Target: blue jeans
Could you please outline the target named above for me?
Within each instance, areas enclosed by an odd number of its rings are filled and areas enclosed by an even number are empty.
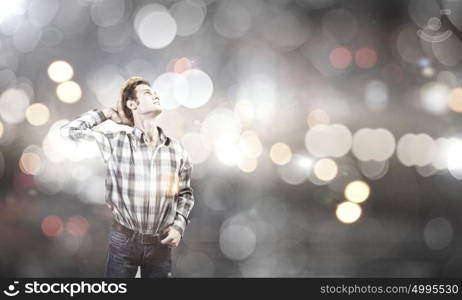
[[[159,240],[151,244],[143,244],[139,233],[134,233],[131,237],[112,228],[109,237],[109,243],[106,264],[105,277],[118,278],[134,278],[140,265],[141,277],[158,278],[166,278],[171,277],[171,249],[166,245],[161,244]]]

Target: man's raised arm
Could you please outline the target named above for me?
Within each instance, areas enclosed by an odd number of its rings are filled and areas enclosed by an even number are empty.
[[[76,141],[83,139],[96,141],[104,160],[107,161],[112,152],[111,138],[112,140],[114,134],[101,132],[91,129],[109,119],[110,119],[117,123],[120,123],[120,118],[115,110],[111,108],[107,108],[102,110],[96,109],[83,113],[75,119],[66,124],[60,128],[60,132],[63,137]]]

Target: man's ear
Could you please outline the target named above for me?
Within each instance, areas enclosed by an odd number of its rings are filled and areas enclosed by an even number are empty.
[[[127,107],[132,110],[136,110],[137,106],[137,105],[136,101],[130,99],[130,100],[127,101],[126,104]]]

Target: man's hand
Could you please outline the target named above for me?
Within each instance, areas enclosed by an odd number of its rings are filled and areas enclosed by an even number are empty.
[[[111,120],[116,123],[119,124],[121,124],[122,121],[119,115],[117,110],[114,108],[106,108],[102,110],[107,119]]]
[[[164,239],[160,241],[161,243],[162,244],[167,245],[171,248],[175,248],[178,246],[181,239],[181,234],[178,230],[171,226],[164,230],[163,234],[168,233],[168,234]]]

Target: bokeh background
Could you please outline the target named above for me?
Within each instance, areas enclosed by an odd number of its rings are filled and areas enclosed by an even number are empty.
[[[100,0],[11,0],[0,2],[0,276],[45,277],[98,277],[103,276],[111,216],[104,202],[105,167],[96,146],[89,142],[76,144],[59,136],[59,127],[87,110],[115,105],[121,84],[130,76],[142,76],[149,80],[160,96],[164,110],[158,122],[167,134],[183,142],[194,164],[192,184],[196,201],[182,244],[174,252],[174,277],[460,277],[462,273],[462,243],[461,232],[462,202],[462,80],[462,1],[421,0],[296,0],[166,0],[162,1]],[[131,130],[108,121],[95,128],[102,131]]]

